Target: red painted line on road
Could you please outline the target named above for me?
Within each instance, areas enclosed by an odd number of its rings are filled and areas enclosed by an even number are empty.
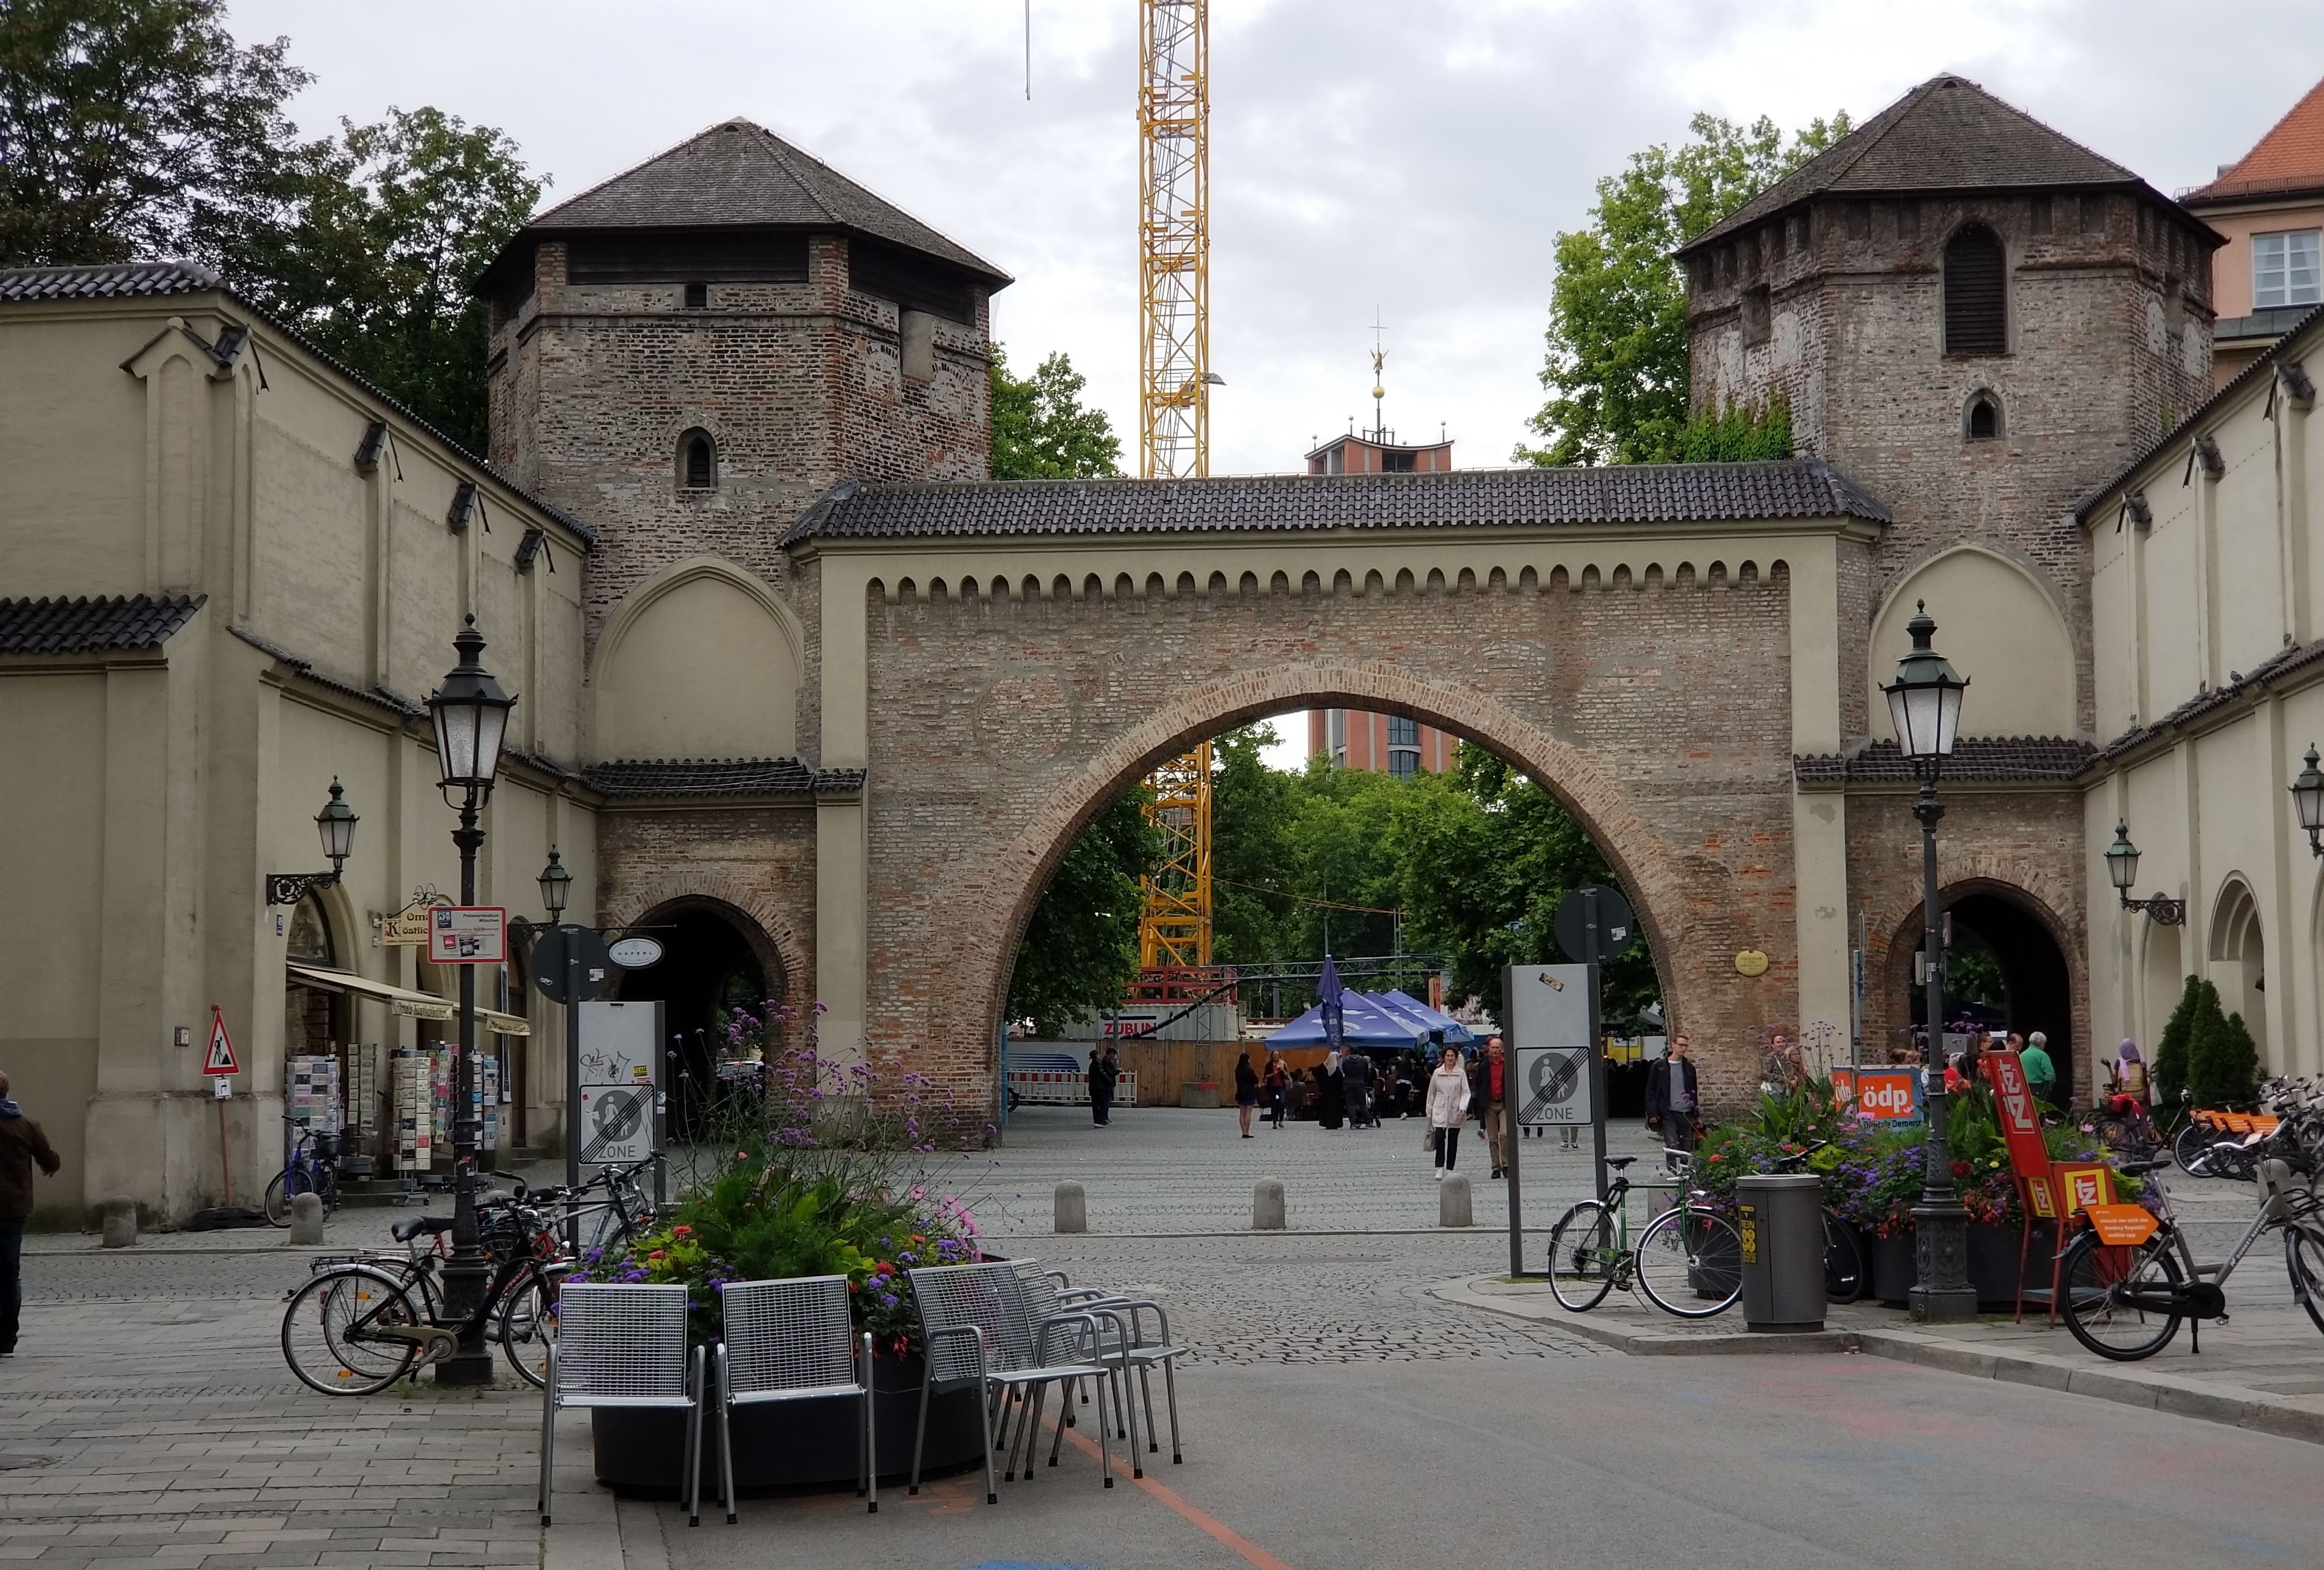
[[[1233,1529],[1150,1477],[1133,1477],[1130,1482],[1206,1535],[1242,1558],[1256,1570],[1293,1570],[1292,1566],[1245,1539]],[[1090,1458],[1099,1458],[1099,1446],[1074,1428],[1067,1428],[1065,1436]],[[1055,1432],[1058,1420],[1045,1416],[1043,1427]]]

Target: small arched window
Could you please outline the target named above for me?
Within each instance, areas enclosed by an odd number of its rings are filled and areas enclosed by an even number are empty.
[[[1964,428],[1966,439],[1982,440],[1997,439],[2002,433],[2001,408],[1997,398],[1988,392],[1979,391],[1972,395],[1966,407]]]
[[[1991,229],[1977,224],[1960,230],[1947,245],[1944,254],[1944,350],[1947,355],[1997,356],[2007,353],[2006,267],[2001,242]]]
[[[681,437],[679,444],[679,463],[682,485],[690,489],[714,488],[717,485],[715,450],[711,439],[706,431],[694,429]]]

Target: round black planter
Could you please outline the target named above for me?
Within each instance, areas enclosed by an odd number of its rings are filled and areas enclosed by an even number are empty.
[[[1898,1231],[1888,1237],[1872,1239],[1869,1253],[1872,1280],[1872,1295],[1886,1307],[1907,1307],[1910,1289],[1917,1279],[1914,1233],[1908,1229]]]
[[[1981,1312],[2014,1310],[2018,1292],[2021,1236],[2016,1226],[1978,1224],[1967,1228],[1967,1275],[1977,1293]],[[1909,1290],[1918,1279],[1914,1232],[1905,1229],[1888,1238],[1869,1240],[1874,1296],[1888,1307],[1907,1307]],[[2024,1255],[2028,1284],[2047,1289],[2051,1247],[2047,1227],[2037,1227]]]
[[[737,1492],[852,1488],[855,1485],[861,1401],[844,1398],[739,1405],[730,1419]],[[617,1492],[634,1497],[677,1498],[680,1492],[687,1414],[669,1409],[598,1408],[592,1410],[596,1479]],[[878,1468],[883,1483],[908,1477],[919,1406],[921,1360],[880,1361],[875,1377]],[[930,1396],[922,1475],[944,1475],[983,1464],[982,1403],[973,1387]],[[715,1497],[719,1484],[715,1413],[705,1411],[701,1483],[706,1497]]]

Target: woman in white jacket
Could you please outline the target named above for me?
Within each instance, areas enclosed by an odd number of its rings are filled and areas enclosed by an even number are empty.
[[[1471,1090],[1457,1046],[1445,1045],[1439,1062],[1430,1076],[1425,1094],[1425,1109],[1431,1131],[1436,1178],[1440,1182],[1454,1168],[1461,1126],[1467,1121]]]

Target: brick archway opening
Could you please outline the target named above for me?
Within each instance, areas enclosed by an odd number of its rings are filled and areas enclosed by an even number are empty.
[[[2076,1032],[2074,967],[2060,920],[2041,900],[2022,888],[1978,878],[1944,889],[1941,904],[1953,919],[1955,955],[1964,956],[1979,947],[1988,953],[2001,977],[2003,996],[1990,1010],[1960,1008],[1960,990],[1949,984],[1946,1014],[1949,1027],[1972,1013],[1971,1024],[2027,1034],[2039,1030],[2048,1037],[2048,1051],[2058,1072],[2060,1094],[2070,1096],[2080,1076],[2077,1066],[2082,1048]],[[1922,946],[1923,915],[1918,904],[1892,929],[1886,970],[1891,1020],[1907,1022],[1891,1034],[1903,1039],[1924,1023],[1924,996],[1916,993],[1916,956]]]
[[[664,1050],[671,1053],[669,1128],[673,1139],[690,1139],[703,1124],[717,1093],[716,1067],[729,1010],[739,1004],[758,1014],[765,1004],[787,1000],[788,979],[777,947],[749,915],[721,900],[690,895],[659,904],[633,924],[663,945],[664,956],[654,966],[622,973],[614,995],[623,1002],[659,1001],[664,1006]]]
[[[1626,788],[1582,750],[1565,743],[1488,697],[1418,681],[1393,665],[1277,668],[1205,686],[1129,729],[1096,753],[1040,816],[965,873],[986,935],[973,950],[937,957],[927,995],[957,1014],[949,1025],[930,1002],[919,1015],[924,1039],[954,1041],[973,1030],[984,1067],[982,1081],[954,1087],[964,1103],[994,1104],[1004,1002],[1019,946],[1035,908],[1069,846],[1098,812],[1162,760],[1240,725],[1300,708],[1343,707],[1401,716],[1477,742],[1548,790],[1587,831],[1630,898],[1654,959],[1669,1020],[1715,1043],[1703,1056],[1706,1099],[1738,1104],[1756,1079],[1758,1058],[1748,1044],[1754,1029],[1789,1023],[1788,971],[1775,988],[1755,988],[1733,970],[1733,954],[1749,942],[1730,931],[1732,873],[1714,855],[1670,845],[1647,824]]]

